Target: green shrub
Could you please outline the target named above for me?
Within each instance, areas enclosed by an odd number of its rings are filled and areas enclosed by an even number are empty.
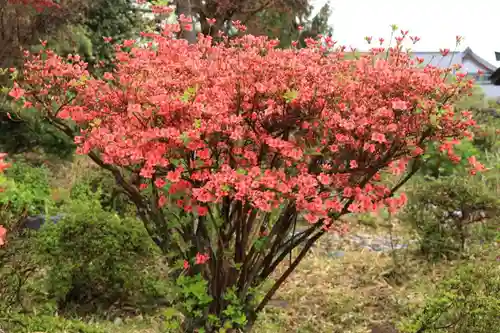
[[[2,182],[6,191],[0,192],[0,207],[2,211],[0,214],[4,221],[18,217],[24,213],[34,215],[44,213],[50,208],[53,203],[51,199],[50,192],[49,179],[51,175],[49,169],[43,166],[34,167],[22,162],[16,162],[8,169],[2,177]]]
[[[473,142],[474,146],[478,148],[482,151],[496,152],[500,151],[500,110],[490,109],[477,111],[476,110],[474,118],[477,123],[477,127],[475,130],[475,134]],[[493,112],[496,112],[496,116],[493,115]]]
[[[131,306],[141,308],[164,299],[168,290],[166,283],[161,281],[160,272],[161,266],[156,255],[157,249],[140,222],[130,218],[121,219],[115,214],[104,211],[96,201],[75,201],[64,211],[65,217],[56,224],[49,223],[43,227],[36,237],[38,251],[40,258],[40,264],[46,270],[45,287],[49,297],[60,311],[75,311],[79,313],[93,313],[111,308],[122,309]]]
[[[441,333],[445,332],[462,333],[500,333],[499,323],[500,305],[500,266],[494,262],[488,263],[471,263],[459,268],[454,274],[439,285],[437,293],[426,300],[425,306],[410,318],[402,322],[400,329],[403,333]]]
[[[456,173],[455,176],[444,177],[437,179],[419,179],[408,192],[409,196],[409,202],[405,209],[403,220],[411,223],[419,237],[421,251],[429,257],[435,259],[443,257],[455,257],[465,249],[467,242],[476,240],[491,241],[494,236],[494,230],[498,225],[499,219],[498,215],[500,200],[498,193],[498,179],[494,179],[496,174],[487,172],[483,175],[477,175],[473,177],[467,176],[463,173]]]
[[[114,179],[109,172],[99,169],[97,170],[89,170],[89,172],[84,175],[79,176],[77,180],[70,190],[70,198],[78,200],[88,200],[92,198],[98,198],[104,210],[116,212],[122,216],[135,216],[136,208],[129,200],[120,188],[116,184]]]
[[[24,307],[30,300],[30,293],[26,290],[30,288],[31,281],[37,279],[36,274],[40,269],[36,262],[36,251],[33,246],[33,242],[26,241],[26,238],[19,237],[17,232],[9,230],[7,236],[7,242],[0,249],[0,318],[2,313],[8,309],[18,309]],[[0,324],[3,322],[0,319]]]
[[[43,315],[31,315],[15,313],[0,313],[0,332],[3,330],[9,333],[26,333],[39,332],[62,333],[103,333],[106,331],[96,326],[75,320],[69,320],[62,317]]]

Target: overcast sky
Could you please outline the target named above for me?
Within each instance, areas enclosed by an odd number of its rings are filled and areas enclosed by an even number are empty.
[[[422,0],[416,1],[394,0],[330,0],[331,7],[333,12],[330,22],[334,29],[334,39],[343,45],[356,47],[361,50],[369,48],[364,40],[364,36],[383,37],[387,40],[390,35],[390,25],[394,23],[405,30],[410,30],[409,34],[418,36],[422,39],[411,48],[415,51],[434,51],[443,48],[449,48],[453,50],[455,46],[455,35],[462,35],[465,39],[459,49],[463,50],[468,46],[478,55],[495,65],[500,67],[500,62],[495,61],[494,51],[500,52],[500,0]],[[312,0],[317,11],[327,0]]]

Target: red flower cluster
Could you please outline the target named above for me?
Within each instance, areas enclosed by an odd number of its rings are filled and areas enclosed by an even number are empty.
[[[468,158],[468,161],[471,166],[472,167],[470,171],[469,171],[471,175],[474,175],[478,173],[476,172],[481,172],[486,170],[485,166],[478,161],[477,160],[475,156],[472,156]]]
[[[4,245],[5,245],[6,241],[7,231],[7,229],[1,225],[0,226],[0,247]]]
[[[10,167],[11,164],[4,161],[4,158],[8,155],[4,153],[0,153],[0,173],[3,173],[4,170]]]
[[[168,203],[170,195],[177,194],[176,203],[189,212],[201,209],[205,215],[207,207],[227,197],[248,203],[266,213],[286,202],[294,202],[309,222],[331,224],[332,218],[346,207],[351,212],[374,211],[384,206],[397,210],[407,198],[389,198],[389,189],[380,180],[383,171],[402,173],[410,160],[423,154],[427,141],[441,141],[450,156],[454,156],[448,138],[458,140],[469,134],[469,127],[474,124],[470,113],[459,114],[453,110],[452,103],[471,89],[472,82],[460,76],[452,84],[445,77],[451,71],[428,66],[423,68],[398,46],[387,50],[379,47],[359,59],[345,60],[343,48],[332,51],[333,41],[326,36],[322,44],[310,39],[305,49],[277,49],[278,41],[249,35],[215,44],[210,37],[200,36],[196,45],[170,37],[169,28],[161,35],[151,36],[155,39],[146,46],[136,46],[132,40],[116,46],[116,72],[105,74],[105,79],[90,77],[85,64],[76,55],[63,59],[47,49],[40,54],[27,54],[23,79],[10,95],[23,96],[48,117],[70,118],[84,129],[75,139],[81,154],[98,151],[105,163],[123,166],[136,171],[143,177],[141,188],[146,188],[148,183],[160,189],[160,206]],[[53,104],[60,106],[54,113]]]
[[[207,254],[205,254],[197,253],[195,257],[195,264],[198,265],[202,265],[206,263],[210,258],[211,257]],[[189,261],[185,260],[184,260],[183,264],[183,268],[186,270],[190,268],[190,266]]]

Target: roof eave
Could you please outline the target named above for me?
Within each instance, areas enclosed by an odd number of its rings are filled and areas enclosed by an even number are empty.
[[[468,55],[476,61],[482,65],[490,71],[493,72],[497,70],[497,67],[493,65],[473,52],[470,48],[471,47],[467,47],[463,52],[463,57],[467,55]]]

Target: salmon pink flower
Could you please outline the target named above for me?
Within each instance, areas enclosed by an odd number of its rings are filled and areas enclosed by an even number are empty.
[[[0,153],[0,173],[3,173],[5,169],[9,168],[12,165],[9,163],[5,163],[3,159],[6,154],[2,153],[1,155]]]
[[[470,171],[471,176],[472,175],[474,175],[478,172],[485,171],[486,169],[483,164],[478,161],[477,160],[475,156],[472,156],[468,158],[468,161],[472,168]]]
[[[414,43],[413,44],[417,43],[420,39],[420,37],[416,36],[410,36],[410,40]]]
[[[160,207],[160,208],[164,206],[166,204],[167,200],[167,198],[163,195],[162,194],[158,200],[158,207]]]
[[[208,254],[203,254],[197,253],[196,256],[195,260],[195,264],[200,265],[205,264],[210,258]]]
[[[14,98],[16,100],[20,99],[24,94],[25,91],[19,87],[20,86],[16,83],[14,83],[14,87],[10,90],[9,95],[10,96]]]
[[[392,102],[392,107],[393,109],[402,110],[406,110],[407,108],[407,102],[399,100],[397,100]]]
[[[387,142],[385,135],[381,133],[373,133],[371,139],[371,140],[379,143],[383,143]]]
[[[0,225],[0,246],[1,246],[5,245],[6,242],[7,230],[4,226]]]
[[[197,211],[198,215],[200,216],[204,216],[208,214],[208,208],[203,206],[198,206]]]
[[[112,74],[108,72],[105,72],[103,76],[104,79],[108,80],[112,80],[114,79]]]
[[[442,56],[447,56],[449,54],[450,50],[451,49],[440,49],[440,52]]]

